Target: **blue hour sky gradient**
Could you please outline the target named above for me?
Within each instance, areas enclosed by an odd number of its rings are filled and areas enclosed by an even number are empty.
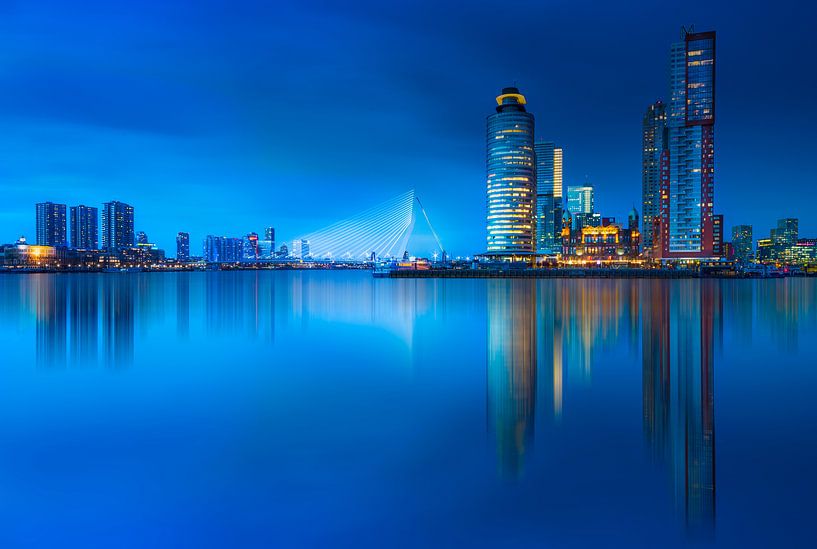
[[[34,234],[34,202],[47,200],[94,205],[117,198],[136,208],[136,227],[173,254],[176,231],[190,231],[194,254],[206,233],[238,236],[274,225],[280,241],[308,232],[415,187],[450,252],[464,255],[484,250],[484,118],[492,112],[499,88],[517,82],[536,117],[537,136],[555,141],[565,148],[565,184],[595,184],[597,210],[621,218],[634,203],[640,211],[640,122],[646,104],[666,95],[668,50],[684,24],[717,31],[716,211],[726,215],[726,227],[749,222],[762,237],[777,217],[799,216],[803,236],[817,236],[815,157],[817,153],[817,72],[815,68],[817,7],[804,2],[701,2],[606,3],[582,1],[529,2],[371,1],[231,2],[166,0],[161,2],[0,2],[0,243]]]

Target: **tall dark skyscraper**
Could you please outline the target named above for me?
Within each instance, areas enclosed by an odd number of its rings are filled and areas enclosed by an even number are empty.
[[[666,193],[661,191],[661,209],[666,211],[666,227],[662,227],[661,257],[709,257],[713,255],[713,214],[715,178],[714,159],[715,89],[715,32],[696,33],[683,28],[682,41],[672,46],[670,60],[670,102],[668,116],[668,152]]]
[[[554,142],[545,142],[541,141],[534,144],[536,164],[536,253],[541,254],[555,254],[561,252],[561,231],[563,180],[563,150],[555,146]]]
[[[265,240],[273,242],[275,241],[275,231],[274,227],[266,227],[265,232]]]
[[[644,250],[651,250],[653,245],[654,224],[658,216],[659,208],[660,175],[661,155],[667,148],[668,133],[667,126],[666,105],[659,99],[647,108],[642,121],[642,240]]]
[[[134,211],[132,206],[118,201],[107,202],[103,205],[102,220],[102,249],[108,252],[114,252],[126,248],[134,246],[135,242],[134,227]]]
[[[98,208],[80,205],[70,208],[70,242],[72,248],[77,249],[94,250],[98,248],[99,241],[98,230]]]
[[[514,257],[532,257],[536,250],[535,224],[536,206],[536,172],[534,146],[534,116],[526,111],[526,100],[516,87],[503,88],[501,95],[496,97],[496,112],[487,118],[487,255]]]
[[[177,251],[176,256],[177,260],[182,261],[186,261],[190,259],[189,237],[189,233],[184,232],[180,232],[177,234],[176,241]]]
[[[44,246],[67,246],[66,218],[66,205],[47,202],[36,204],[36,244]]]

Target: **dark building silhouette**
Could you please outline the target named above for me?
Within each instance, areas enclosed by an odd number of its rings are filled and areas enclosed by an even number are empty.
[[[49,202],[45,202],[36,204],[36,244],[42,246],[67,247],[66,212],[66,205]]]
[[[113,201],[104,204],[102,214],[102,249],[110,253],[119,251],[125,248],[129,248],[135,246],[134,221],[134,210],[132,206],[118,201]]]
[[[80,205],[70,208],[70,239],[71,247],[75,249],[93,250],[98,249],[99,245],[98,216],[98,208]]]

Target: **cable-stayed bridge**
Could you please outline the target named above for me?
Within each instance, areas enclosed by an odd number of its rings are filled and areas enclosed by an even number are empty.
[[[295,242],[296,246],[308,246],[308,252],[304,249],[298,250],[302,256],[317,260],[332,259],[336,260],[365,261],[371,259],[373,253],[376,258],[400,257],[407,249],[409,240],[414,230],[416,220],[415,205],[419,207],[442,253],[443,247],[413,189],[346,219],[339,221],[321,229],[301,236]]]

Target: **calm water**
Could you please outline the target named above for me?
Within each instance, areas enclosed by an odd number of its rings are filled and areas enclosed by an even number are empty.
[[[817,538],[817,354],[817,281],[435,280],[373,280],[367,272],[215,272],[166,274],[0,276],[0,546],[327,546],[668,546],[688,544],[808,546]]]

